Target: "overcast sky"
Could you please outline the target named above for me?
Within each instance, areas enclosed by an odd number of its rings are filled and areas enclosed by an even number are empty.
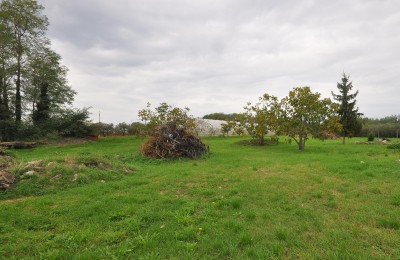
[[[310,86],[312,90],[320,92],[325,97],[331,97],[330,90],[337,92],[336,85],[343,73],[349,74],[355,90],[359,90],[357,101],[360,111],[369,117],[380,117],[400,113],[400,1],[396,0],[290,0],[286,1],[250,0],[72,0],[39,0],[50,22],[48,34],[54,48],[63,58],[63,62],[69,69],[68,79],[70,84],[78,93],[75,103],[76,107],[91,107],[92,117],[96,121],[101,110],[101,121],[113,123],[138,121],[137,112],[149,102],[154,106],[162,102],[181,107],[189,106],[192,115],[198,117],[215,112],[241,112],[247,101],[254,102],[265,92],[282,98],[294,87]]]

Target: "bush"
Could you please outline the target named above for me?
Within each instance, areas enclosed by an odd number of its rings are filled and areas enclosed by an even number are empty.
[[[368,137],[368,141],[370,142],[374,141],[374,134],[373,133],[369,133]]]
[[[394,144],[388,145],[387,148],[390,149],[399,149],[400,151],[400,143],[396,143]]]

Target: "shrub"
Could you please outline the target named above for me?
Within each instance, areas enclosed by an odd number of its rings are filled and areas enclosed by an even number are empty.
[[[390,149],[399,149],[400,151],[400,143],[396,143],[394,144],[388,145],[387,148]]]
[[[368,141],[370,142],[374,141],[374,135],[371,131],[368,136]]]

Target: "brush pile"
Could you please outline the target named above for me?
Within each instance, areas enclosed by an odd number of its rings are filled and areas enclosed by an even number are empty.
[[[199,138],[195,137],[192,133],[188,131],[183,128],[178,127],[174,124],[164,124],[155,128],[152,135],[150,135],[149,140],[144,143],[141,149],[143,154],[146,156],[156,158],[176,158],[187,157],[193,159],[199,158],[201,156],[207,153],[208,151],[207,147],[201,142]]]

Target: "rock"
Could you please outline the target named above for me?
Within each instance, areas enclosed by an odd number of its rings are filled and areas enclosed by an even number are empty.
[[[46,165],[49,167],[53,166],[57,164],[56,162],[50,162]]]
[[[12,174],[4,171],[0,171],[0,190],[5,190],[11,187],[11,186],[15,181],[15,176]]]
[[[134,172],[134,170],[127,167],[124,167],[122,170],[124,174],[130,174]]]
[[[31,176],[36,175],[36,171],[32,170],[31,170],[27,172],[22,175],[28,176]]]
[[[62,178],[62,174],[56,174],[55,176],[51,178],[51,182],[52,181],[58,180]]]
[[[74,182],[78,179],[78,174],[74,174],[73,179],[72,177],[71,181]]]
[[[36,161],[32,161],[27,163],[24,168],[32,167],[36,167],[40,165],[43,161],[44,160],[38,160]]]

